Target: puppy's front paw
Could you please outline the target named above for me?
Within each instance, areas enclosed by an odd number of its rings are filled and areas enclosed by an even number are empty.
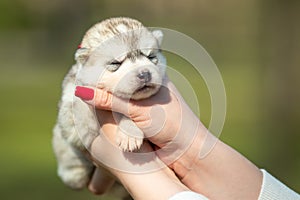
[[[139,138],[131,136],[128,135],[119,130],[116,137],[116,143],[122,151],[126,151],[131,152],[140,148],[143,142],[143,138]]]

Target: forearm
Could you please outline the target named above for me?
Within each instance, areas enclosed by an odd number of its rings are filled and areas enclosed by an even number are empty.
[[[173,166],[176,173],[179,172],[183,183],[191,189],[206,196],[210,199],[252,199],[256,199],[258,198],[262,182],[262,173],[255,165],[229,146],[218,140],[208,132],[204,145],[202,140],[203,136],[203,129],[201,132],[189,149]],[[210,148],[215,141],[215,144],[209,153],[204,158],[200,159],[199,154],[200,150],[204,148],[209,148],[205,145],[208,144]],[[193,157],[193,166],[189,163]]]
[[[166,200],[175,194],[183,191],[187,191],[188,189],[171,175],[168,168],[144,174],[133,174],[121,172],[113,172],[118,177],[120,181],[135,200],[151,200],[155,199],[160,200]]]

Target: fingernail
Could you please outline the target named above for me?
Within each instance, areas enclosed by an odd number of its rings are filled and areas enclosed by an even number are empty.
[[[80,86],[76,86],[75,95],[76,96],[82,99],[83,100],[92,100],[94,97],[94,90],[90,88]]]

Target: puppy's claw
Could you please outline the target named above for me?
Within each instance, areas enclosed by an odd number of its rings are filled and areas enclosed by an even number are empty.
[[[138,138],[130,136],[125,134],[120,131],[119,132],[116,138],[116,143],[122,151],[127,152],[131,152],[140,148],[143,142],[143,138]]]

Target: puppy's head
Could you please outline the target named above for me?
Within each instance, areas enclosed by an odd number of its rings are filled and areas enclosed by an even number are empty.
[[[83,73],[87,72],[96,71],[101,72],[98,76],[97,82],[93,84],[91,80],[83,80],[86,78],[81,78],[81,83],[88,85],[95,85],[99,88],[105,89],[120,97],[136,99],[136,100],[149,97],[158,91],[165,75],[165,66],[166,62],[164,57],[160,51],[160,47],[163,35],[161,31],[150,31],[143,26],[140,22],[129,18],[112,18],[95,25],[87,32],[83,39],[80,47],[75,54],[75,58],[82,68]]]

